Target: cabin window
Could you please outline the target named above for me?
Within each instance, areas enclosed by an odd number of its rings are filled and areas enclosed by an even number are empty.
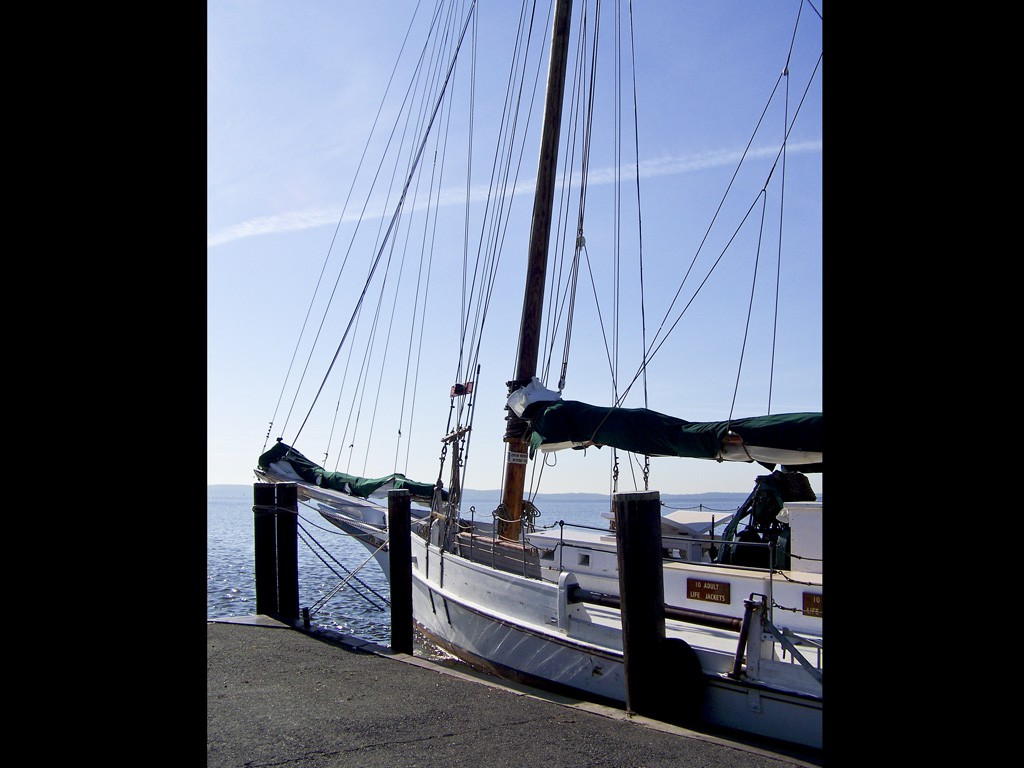
[[[590,555],[588,554],[578,553],[578,565],[583,566],[590,567]]]

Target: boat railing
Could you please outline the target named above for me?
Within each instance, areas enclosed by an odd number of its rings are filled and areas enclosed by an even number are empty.
[[[745,610],[732,670],[728,675],[737,679],[744,676],[757,679],[762,676],[762,659],[789,658],[791,663],[799,664],[808,675],[819,684],[823,684],[823,639],[802,636],[789,629],[776,627],[767,614],[771,610],[772,601],[767,595],[751,594],[750,598],[744,601]],[[770,647],[763,644],[770,643]]]
[[[540,579],[536,549],[527,543],[524,534],[535,529],[534,521],[538,513],[531,503],[524,504],[522,533],[518,542],[502,538],[498,532],[500,522],[512,522],[511,518],[503,516],[505,508],[501,503],[491,513],[491,530],[485,534],[482,530],[488,523],[476,521],[476,506],[470,506],[468,520],[458,519],[459,552],[469,560],[488,565],[495,569],[516,573],[528,578]],[[447,542],[445,548],[451,548],[451,542]]]
[[[703,566],[718,568],[735,568],[746,569],[762,572],[772,572],[778,570],[775,566],[775,544],[771,542],[758,542],[726,541],[711,539],[704,536],[670,535],[662,534],[663,561],[672,562],[698,562]],[[740,563],[723,563],[705,560],[696,561],[681,555],[684,547],[670,545],[698,543],[702,546],[711,544],[713,556],[713,547],[744,547],[747,552],[762,549],[766,550],[765,566]],[[559,527],[559,540],[556,546],[559,551],[558,570],[565,570],[562,554],[566,546],[585,551],[600,552],[600,548],[576,541],[565,542],[565,528],[571,528],[596,531],[606,534],[615,533],[606,528],[559,520],[547,528]],[[678,557],[671,552],[681,552]]]
[[[780,583],[793,583],[793,578],[785,573],[785,569],[777,567],[777,545],[773,542],[735,542],[710,539],[704,536],[665,534],[662,538],[662,551],[668,555],[663,557],[663,563],[694,563],[711,570],[749,571],[753,574],[766,577],[767,606],[766,616],[769,621],[773,620],[776,609],[787,611],[803,611],[803,607],[780,605],[775,602],[776,585]],[[682,551],[688,544],[699,544],[702,548],[710,543],[715,547],[745,547],[742,551],[748,553],[764,549],[764,557],[750,557],[751,561],[763,561],[767,565],[759,565],[730,562],[724,563],[715,561],[715,551],[709,552],[711,559],[692,560],[670,554],[675,551]],[[559,526],[559,539],[556,545],[557,557],[552,557],[560,573],[579,570],[578,559],[569,567],[565,563],[566,550],[595,554],[608,554],[608,550],[579,541],[566,541],[565,532],[566,527],[597,531],[607,534],[609,529],[560,521],[548,527]]]

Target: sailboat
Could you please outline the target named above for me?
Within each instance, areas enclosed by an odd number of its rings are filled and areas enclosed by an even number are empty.
[[[430,236],[443,229],[433,204],[444,208],[441,180],[458,116],[475,116],[476,51],[493,47],[476,38],[482,1],[438,2],[429,21],[431,45],[422,48],[387,143],[406,137],[402,160],[391,165],[393,194],[383,212],[361,279],[347,278],[346,306],[314,402],[334,373],[356,361],[353,405],[343,434],[330,439],[353,452],[357,420],[369,418],[374,437],[385,432],[380,407],[367,405],[382,385],[354,351],[359,332],[379,348],[392,349],[399,335],[384,332],[404,315],[420,324],[441,315],[455,346],[447,359],[442,332],[409,331],[407,352],[381,358],[386,376],[404,377],[403,402],[386,404],[398,417],[398,445],[414,446],[410,402],[422,396],[410,371],[450,369],[432,442],[422,443],[440,465],[435,479],[412,479],[398,470],[400,447],[390,472],[348,472],[299,451],[315,418],[313,406],[291,439],[268,437],[254,471],[259,482],[297,484],[299,498],[339,529],[359,537],[389,574],[386,495],[391,490],[407,490],[411,498],[413,618],[424,637],[471,665],[497,675],[591,700],[619,705],[627,703],[615,503],[611,504],[603,526],[538,525],[540,478],[558,469],[558,455],[606,458],[612,501],[623,494],[620,459],[642,473],[642,491],[650,491],[651,460],[701,463],[709,475],[735,462],[764,468],[747,500],[728,516],[678,510],[661,518],[665,637],[677,652],[664,656],[664,685],[671,686],[682,720],[817,748],[822,747],[823,637],[822,505],[809,480],[822,472],[823,420],[817,409],[740,416],[728,408],[716,419],[691,421],[656,409],[647,401],[626,405],[637,381],[645,388],[666,337],[684,315],[671,295],[658,332],[643,338],[641,361],[632,378],[613,367],[611,396],[599,405],[567,396],[568,352],[575,311],[594,272],[584,215],[593,133],[603,15],[600,1],[555,0],[550,11],[524,1],[516,29],[507,31],[513,55],[491,163],[464,162],[467,213],[478,210],[476,246],[468,228],[445,230],[454,244],[435,248]],[[511,209],[527,139],[540,143],[527,250],[512,257],[522,280],[516,290],[498,281],[498,257],[516,219]],[[512,322],[497,323],[515,369],[503,389],[484,378],[484,321],[493,298],[504,304],[516,293],[522,296],[517,338],[503,332]],[[501,443],[501,501],[490,511],[462,504],[471,454],[482,440]],[[754,221],[757,247],[765,237],[767,190],[781,178],[800,108],[787,103],[781,128],[742,223]],[[769,100],[783,92],[796,103],[820,77],[820,49],[796,86],[797,57],[784,47]],[[615,5],[615,104],[628,116],[621,85],[632,77],[623,62],[640,60],[629,47],[633,7]],[[466,288],[462,302],[445,299],[428,313],[428,266],[446,254],[465,266],[457,279],[446,273],[446,285]],[[820,46],[820,15],[807,0],[772,5],[772,12],[791,18],[793,42],[810,25]],[[695,268],[673,252],[667,264],[646,267],[649,281],[673,285],[670,268]],[[504,419],[504,435],[480,434],[475,418],[483,405]],[[624,160],[619,133],[615,153],[640,201],[640,157]],[[482,166],[490,181],[484,204],[469,204],[475,190],[468,174]],[[741,228],[739,224],[689,300],[710,282]],[[643,292],[639,300],[614,312],[644,318],[650,298]],[[543,108],[530,108],[530,88],[541,80],[547,58]],[[419,264],[404,264],[401,243],[415,238]],[[753,304],[750,284],[724,290]],[[399,299],[399,284],[417,284],[414,299]],[[668,362],[669,379],[684,376],[684,364]],[[455,93],[468,94],[470,107],[455,105]],[[521,128],[541,112],[540,130]],[[551,362],[559,345],[564,353],[560,369]],[[751,282],[759,278],[756,246]]]

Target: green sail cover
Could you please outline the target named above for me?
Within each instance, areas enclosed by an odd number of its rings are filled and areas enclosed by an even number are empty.
[[[413,481],[398,473],[378,478],[364,478],[341,472],[330,472],[311,461],[293,448],[279,440],[274,446],[259,457],[258,466],[265,471],[269,470],[272,464],[287,462],[298,477],[307,482],[322,488],[327,488],[362,498],[368,498],[372,493],[385,486],[398,490],[405,489],[410,491],[412,498],[429,503],[433,495],[434,488],[432,484]],[[443,497],[447,499],[447,492],[442,492]]]
[[[630,409],[595,406],[575,401],[560,401],[535,403],[523,414],[531,425],[530,452],[531,458],[537,449],[570,444],[608,446],[643,455],[719,459],[723,457],[723,440],[729,431],[741,437],[744,445],[769,449],[761,455],[770,455],[770,451],[783,451],[813,454],[815,458],[794,464],[804,471],[821,471],[822,431],[822,414],[817,412],[769,415],[714,422],[690,422],[643,408]],[[761,460],[756,451],[749,460]],[[737,456],[734,447],[730,455]]]

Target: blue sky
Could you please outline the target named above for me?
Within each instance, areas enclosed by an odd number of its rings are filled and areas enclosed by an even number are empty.
[[[373,3],[338,0],[211,0],[208,7],[207,482],[248,484],[276,411],[279,424],[289,404],[281,391],[317,278],[328,252],[350,236],[361,201],[346,202],[373,120],[417,2],[409,0]],[[649,334],[657,326],[679,282],[678,266],[691,260],[784,63],[797,8],[796,0],[635,0],[632,11],[637,43],[639,149]],[[786,162],[786,216],[771,412],[822,410],[822,128],[820,67],[791,136]],[[752,257],[731,254],[757,242],[744,235],[651,363],[647,406],[691,421],[726,420],[732,403],[750,291]],[[496,346],[484,359],[468,484],[475,489],[500,485],[505,381],[511,377],[515,350]],[[389,426],[368,453],[331,467],[375,477],[398,470],[418,480],[436,480],[442,428],[429,422],[395,443]],[[651,488],[667,493],[750,491],[761,466],[661,458],[652,460]],[[530,198],[519,195],[488,324],[500,342],[518,330],[522,275],[515,260],[524,254]],[[572,364],[563,397],[609,405],[611,385],[593,373],[608,366],[603,340],[582,297],[572,341],[584,361]],[[611,218],[614,173],[609,140],[596,128],[587,207],[597,225],[585,230],[590,259],[601,265],[615,238],[598,225]],[[770,333],[760,314],[749,326],[734,416],[767,413]],[[561,453],[546,466],[541,491],[608,491],[609,449]],[[506,46],[518,3],[480,0],[478,104],[482,115],[497,90],[497,66],[484,65],[485,55]],[[805,3],[798,40],[807,50],[790,63],[791,106],[802,91],[821,50],[821,19]],[[428,351],[436,357],[418,391],[416,410],[448,413],[449,370],[436,336]],[[770,169],[780,129],[772,128],[753,142],[755,180]],[[375,386],[379,413],[408,399],[400,371]],[[322,459],[327,414],[296,445],[312,460]],[[535,176],[536,148],[529,149],[519,182]],[[774,276],[759,268],[758,307]],[[776,247],[763,247],[760,260],[774,265]],[[621,491],[634,487],[622,458]],[[446,309],[437,303],[429,311],[441,325]],[[456,200],[461,187],[454,177],[445,189]],[[755,191],[739,195],[739,209],[751,204]],[[420,19],[432,9],[434,0],[420,0]],[[638,296],[623,284],[624,306]],[[821,475],[812,475],[812,487],[822,491]],[[624,350],[622,370],[634,370]]]

